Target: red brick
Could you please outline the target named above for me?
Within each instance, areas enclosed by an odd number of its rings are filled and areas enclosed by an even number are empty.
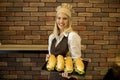
[[[42,21],[54,21],[54,17],[39,17],[39,20]]]
[[[22,11],[22,7],[8,7],[7,6],[6,11]]]
[[[8,7],[6,6],[13,6],[13,3],[6,2],[8,3],[4,2],[2,2],[1,1],[0,6]]]
[[[117,12],[117,9],[113,9],[107,8],[103,8],[101,12]]]
[[[112,17],[103,17],[102,19],[103,23],[104,21],[109,22],[115,22],[116,20],[116,18]]]
[[[26,34],[25,39],[40,39],[40,35],[27,35]]]
[[[10,26],[14,25],[14,22],[9,22],[5,21],[7,22],[0,22],[0,25],[3,26]]]
[[[25,3],[21,2],[16,2],[18,3],[14,3],[14,6],[19,6],[24,7],[29,6],[29,3],[23,2]]]
[[[120,8],[120,4],[115,4],[111,3],[110,5],[109,3],[109,8]]]
[[[105,3],[119,3],[119,0],[105,0]]]
[[[17,17],[11,16],[13,17],[7,17],[7,20],[10,21],[22,21],[22,17]]]
[[[23,0],[26,2],[39,2],[39,0]]]
[[[17,30],[24,30],[24,26],[11,26],[10,25],[9,30],[14,30],[12,31]]]
[[[7,26],[1,26],[0,28],[0,32],[1,31],[9,30],[9,27]]]
[[[118,37],[116,36],[104,36],[104,40],[118,40]]]
[[[23,10],[24,12],[29,11],[30,12],[34,12],[32,11],[37,12],[38,10],[38,8],[36,7],[24,7]]]
[[[40,30],[47,30],[45,31],[49,30],[53,30],[53,26],[40,26]],[[52,22],[52,24],[53,24],[53,23]]]
[[[28,12],[17,12],[16,11],[15,16],[30,16],[30,13]]]
[[[104,3],[104,0],[89,0],[90,3]]]
[[[120,22],[109,22],[109,26],[120,26]]]
[[[47,35],[47,32],[45,31],[32,31],[32,35],[39,35],[40,34],[42,36]]]
[[[45,25],[45,22],[44,21],[42,22],[37,21],[34,21],[30,22],[30,25],[33,26],[38,26],[43,25],[41,26]]]
[[[39,44],[44,45],[42,44],[47,45],[48,44],[48,40],[33,40],[33,44],[37,44],[37,45]]]
[[[16,25],[20,26],[29,25],[29,21],[16,21],[15,24]]]
[[[108,17],[110,15],[108,13],[104,13],[100,12],[102,13],[93,13],[93,16],[96,17]]]
[[[6,79],[17,79],[17,75],[4,75],[3,78]]]
[[[52,25],[53,27],[55,23],[55,21],[47,21],[46,24],[48,26]]]
[[[24,45],[22,44],[27,45],[25,44],[30,45],[32,44],[32,40],[17,40],[17,42],[15,43],[19,44]]]
[[[94,22],[94,25],[97,26],[108,26],[108,22]]]
[[[41,2],[56,2],[56,0],[41,0]]]
[[[78,7],[92,7],[92,3],[78,3]]]
[[[17,33],[15,34],[20,35],[29,35],[33,33],[30,31],[19,31],[21,30],[15,32]]]
[[[31,12],[31,16],[45,16],[45,12]]]
[[[72,2],[72,0],[56,0],[56,2]]]
[[[0,62],[0,67],[4,66],[4,67],[8,65],[7,62]]]
[[[56,10],[52,7],[39,7],[39,11],[43,11],[41,12],[45,11],[47,12],[50,11],[54,11]]]
[[[73,28],[75,31],[80,30],[85,31],[86,30],[86,26],[73,26]]]
[[[101,9],[99,8],[86,8],[86,12],[101,12]]]
[[[92,62],[106,62],[107,61],[106,58],[92,58]]]
[[[16,40],[2,40],[2,42],[1,40],[2,44],[16,44]]]
[[[0,21],[6,21],[6,17],[0,17]]]
[[[101,36],[89,36],[88,39],[98,40],[102,40],[104,38]]]
[[[86,16],[89,17],[94,15],[91,13],[78,13],[78,16]]]
[[[16,31],[0,31],[0,35],[4,36],[4,35],[8,36],[7,35],[11,36],[12,35],[16,35]]]
[[[25,30],[39,30],[39,26],[25,26]]]
[[[89,3],[89,0],[73,0],[73,2],[85,3]]]
[[[97,31],[103,30],[102,29],[102,27],[100,26],[87,26],[87,30],[90,31],[94,31],[92,30]],[[98,36],[99,36],[99,35],[98,34]]]
[[[86,17],[86,21],[100,21],[101,19],[97,17]]]
[[[23,17],[23,20],[28,21],[38,21],[38,17]]]
[[[2,11],[6,11],[6,8],[5,7],[1,7],[0,9],[1,13]]]
[[[11,41],[12,40],[16,39],[14,40],[20,39],[18,40],[25,39],[24,36],[10,36]]]
[[[46,16],[56,16],[56,12],[48,12],[47,11]]]
[[[117,27],[103,27],[103,30],[106,31],[117,31]]]
[[[16,62],[30,62],[32,60],[29,58],[16,58]]]
[[[23,66],[32,66],[30,67],[35,66],[36,66],[36,64],[31,62],[25,62],[24,64],[23,62]]]
[[[105,4],[98,4],[96,3],[92,5],[95,7],[104,8],[108,8],[108,4],[103,3]]]
[[[109,44],[109,41],[105,40],[96,40],[95,39],[94,44],[102,44],[100,45],[105,44]]]
[[[19,75],[23,75],[24,73],[24,71],[10,71],[10,74],[16,75],[15,74]]]
[[[39,3],[33,2],[35,3],[30,3],[30,6],[37,7],[41,7],[45,6],[45,3]]]
[[[79,22],[78,25],[83,26],[89,26],[93,25],[93,22]]]

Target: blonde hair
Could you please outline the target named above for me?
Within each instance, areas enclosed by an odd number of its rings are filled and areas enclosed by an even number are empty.
[[[72,29],[71,24],[72,26],[71,14],[75,11],[72,9],[72,5],[65,3],[64,3],[60,6],[58,6],[56,10],[57,12],[56,16],[60,13],[65,13],[67,15],[69,19],[69,23],[68,27],[63,31],[66,33],[68,33],[72,31]],[[59,29],[55,20],[54,30],[53,28],[53,33],[56,39],[58,38],[59,34]]]

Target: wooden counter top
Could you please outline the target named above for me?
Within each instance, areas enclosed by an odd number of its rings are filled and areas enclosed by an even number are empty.
[[[48,46],[46,45],[0,45],[0,50],[48,50]]]
[[[0,50],[48,50],[48,45],[0,45]],[[83,44],[81,47],[82,50],[85,50],[86,48],[85,44],[84,46]]]

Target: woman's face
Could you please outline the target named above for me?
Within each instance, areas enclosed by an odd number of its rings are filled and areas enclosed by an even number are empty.
[[[68,27],[69,21],[68,16],[67,15],[63,13],[59,13],[56,18],[56,22],[59,29],[62,31],[66,28]]]

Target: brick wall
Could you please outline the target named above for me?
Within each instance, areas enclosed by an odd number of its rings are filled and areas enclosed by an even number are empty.
[[[73,4],[73,6],[76,12],[73,17],[73,28],[78,32],[82,39],[82,44],[87,46],[85,51],[83,51],[82,57],[86,59],[90,59],[90,63],[88,65],[87,71],[86,75],[84,79],[93,80],[102,80],[102,79],[106,72],[110,67],[112,63],[113,63],[117,53],[120,53],[120,5],[120,1],[118,0],[0,0],[0,42],[3,44],[22,44],[33,45],[31,44],[41,45],[41,44],[45,45],[47,44],[48,36],[51,32],[53,28],[55,17],[55,10],[56,6],[57,6],[63,2],[67,2]],[[12,66],[17,64],[17,59],[19,63],[25,59],[25,64],[20,64],[25,66],[27,61],[30,67],[37,63],[32,63],[32,62],[26,60],[36,59],[33,57],[28,57],[32,54],[30,54],[24,59],[24,54],[4,54],[0,55],[1,58],[3,57],[3,59],[4,60],[0,59],[0,67],[8,66],[8,67],[4,73],[7,74],[5,77],[12,78],[12,77],[16,78],[17,77],[15,73],[21,74],[25,76],[22,78],[34,78],[29,76],[29,73],[33,74],[33,76],[39,74],[39,70],[38,66],[33,68],[29,71],[21,70],[16,71],[18,70]],[[42,77],[38,76],[40,80]],[[41,54],[35,54],[38,56]],[[31,68],[27,66],[27,69]],[[34,72],[34,68],[36,71],[38,72]],[[13,58],[11,55],[15,56]],[[15,64],[11,62],[15,62],[16,64]],[[20,68],[22,67],[17,67]]]

